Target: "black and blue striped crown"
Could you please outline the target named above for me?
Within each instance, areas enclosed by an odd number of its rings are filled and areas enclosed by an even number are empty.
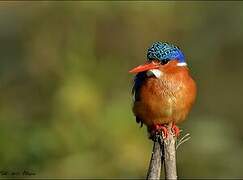
[[[182,51],[176,46],[172,44],[170,44],[166,42],[154,42],[150,48],[148,48],[147,55],[148,60],[151,60],[156,59],[161,61],[175,59],[179,60],[179,62],[185,62],[185,57]]]

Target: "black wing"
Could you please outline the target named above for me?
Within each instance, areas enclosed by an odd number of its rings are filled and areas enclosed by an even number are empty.
[[[137,74],[134,79],[134,84],[132,89],[132,93],[134,98],[134,102],[139,101],[140,99],[140,91],[141,87],[145,80],[147,76],[146,77],[146,72],[141,72]],[[141,119],[137,116],[136,117],[136,121],[137,123],[141,123],[141,128],[143,125],[143,120]]]
[[[134,79],[134,84],[132,89],[132,93],[134,97],[134,101],[139,101],[140,97],[140,93],[139,92],[141,87],[145,80],[147,76],[146,77],[146,72],[141,72],[137,74]]]

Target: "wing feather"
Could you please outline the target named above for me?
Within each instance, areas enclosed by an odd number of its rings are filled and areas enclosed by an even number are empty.
[[[134,84],[132,89],[132,93],[134,101],[135,102],[140,100],[140,91],[141,87],[143,84],[147,76],[146,77],[146,72],[141,72],[137,74],[134,79]],[[136,116],[136,121],[137,123],[141,123],[141,128],[143,125],[143,121],[140,117]]]

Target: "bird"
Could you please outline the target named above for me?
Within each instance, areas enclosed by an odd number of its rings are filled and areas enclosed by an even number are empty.
[[[172,43],[158,41],[153,43],[147,50],[147,59],[144,64],[137,66],[128,72],[135,74],[132,90],[133,100],[133,105],[132,110],[136,118],[136,123],[141,123],[141,127],[145,124],[150,135],[151,140],[158,132],[162,132],[163,138],[167,138],[170,126],[173,136],[179,137],[180,130],[177,125],[185,120],[195,101],[197,92],[197,87],[195,81],[192,77],[188,66],[186,62],[185,56],[181,49]]]

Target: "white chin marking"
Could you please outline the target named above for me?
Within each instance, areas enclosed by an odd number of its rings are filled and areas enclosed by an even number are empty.
[[[183,62],[179,62],[181,63],[177,63],[177,66],[187,66],[187,63]]]
[[[156,69],[152,69],[147,71],[147,76],[153,76],[153,75],[157,78],[159,78],[162,74],[162,72],[160,70]]]

